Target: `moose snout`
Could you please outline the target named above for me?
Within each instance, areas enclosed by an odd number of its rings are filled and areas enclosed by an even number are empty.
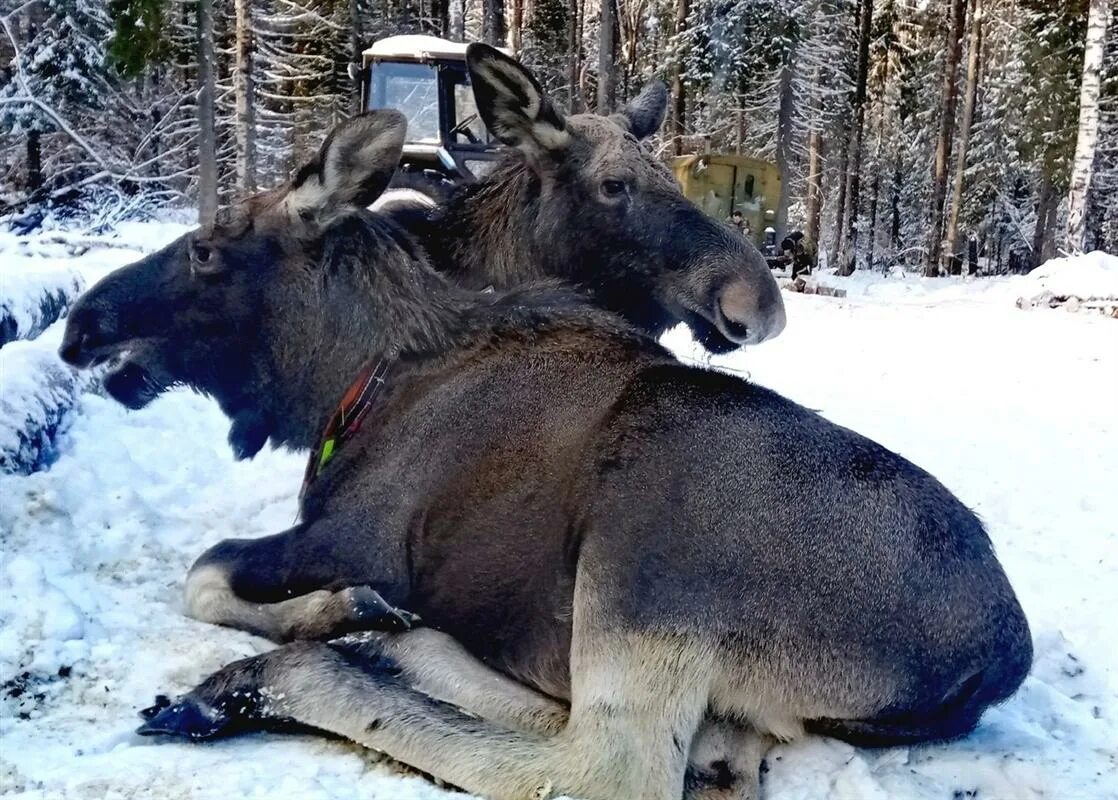
[[[742,278],[729,281],[718,290],[715,301],[716,324],[725,337],[738,344],[756,344],[775,337],[784,330],[786,322],[786,315],[780,291],[770,274],[767,281],[752,281]]]
[[[59,351],[60,358],[66,363],[79,368],[85,368],[104,360],[104,355],[101,351],[110,340],[109,333],[105,328],[104,321],[91,309],[83,307],[79,306],[71,311]]]

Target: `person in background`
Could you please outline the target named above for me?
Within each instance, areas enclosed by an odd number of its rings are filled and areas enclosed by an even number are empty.
[[[784,238],[781,244],[781,249],[784,262],[791,265],[791,276],[793,280],[800,274],[810,274],[812,263],[812,258],[805,246],[805,238],[803,233],[799,231],[794,231]]]
[[[727,222],[732,226],[740,233],[744,232],[742,227],[746,224],[741,211],[735,208],[727,220]]]

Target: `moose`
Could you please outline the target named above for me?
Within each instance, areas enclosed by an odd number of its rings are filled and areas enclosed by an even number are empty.
[[[492,175],[453,194],[446,203],[435,207],[394,203],[383,211],[409,231],[436,268],[464,287],[510,289],[541,279],[561,279],[586,292],[595,304],[621,314],[633,325],[654,336],[683,321],[710,352],[722,352],[775,337],[785,326],[785,313],[778,286],[757,250],[686,200],[670,171],[639,144],[662,125],[668,100],[663,83],[654,83],[615,115],[561,115],[531,73],[518,62],[486,44],[472,44],[467,57],[479,111],[492,131],[511,147]],[[149,348],[135,347],[128,360],[108,375],[104,385],[111,396],[133,408],[148,404],[172,378],[172,372]],[[261,419],[240,403],[231,415],[230,442],[238,458],[252,458],[271,436],[273,443],[308,449],[314,441],[288,435],[282,420]]]
[[[198,230],[96,284],[74,307],[61,348],[62,358],[80,367],[139,352],[158,358],[165,372],[154,389],[178,382],[213,396],[229,416],[269,420],[269,437],[316,445],[327,420],[335,448],[316,447],[295,528],[258,540],[226,540],[202,556],[187,576],[187,608],[194,617],[283,639],[343,638],[295,642],[222,669],[178,701],[154,706],[140,732],[207,738],[283,720],[338,733],[477,794],[502,799],[572,795],[595,800],[676,800],[694,773],[728,768],[708,759],[731,729],[744,733],[732,771],[754,790],[762,737],[792,738],[807,730],[871,746],[965,736],[988,707],[1012,696],[1031,666],[1031,642],[1026,620],[980,521],[939,482],[902,457],[761,387],[727,375],[679,364],[651,338],[571,291],[552,284],[481,294],[454,285],[432,268],[422,247],[397,223],[364,208],[388,183],[402,147],[404,121],[384,110],[343,123],[288,185],[250,199],[212,229]],[[534,87],[499,65],[493,78],[515,109]],[[501,110],[510,125],[535,125],[534,115]],[[352,630],[407,628],[417,613],[428,627],[354,635]]]
[[[526,67],[487,44],[475,43],[467,47],[467,64],[479,113],[493,135],[510,148],[492,172],[475,183],[459,186],[443,203],[384,208],[422,242],[434,267],[468,288],[512,289],[539,278],[560,278],[588,291],[596,304],[622,314],[630,323],[655,336],[679,322],[686,322],[699,342],[715,353],[776,337],[786,324],[779,289],[757,248],[687,200],[669,169],[640,145],[661,127],[667,110],[667,88],[661,81],[654,82],[620,112],[608,117],[592,114],[562,115]]]

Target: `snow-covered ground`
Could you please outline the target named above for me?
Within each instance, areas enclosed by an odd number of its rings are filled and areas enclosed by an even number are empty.
[[[897,450],[934,473],[984,518],[1032,623],[1038,657],[1031,676],[1015,699],[987,714],[977,732],[963,742],[871,752],[813,737],[774,749],[769,756],[763,797],[773,800],[820,798],[1118,798],[1118,322],[1098,315],[1014,308],[1029,278],[925,281],[860,275],[845,281],[847,299],[787,294],[789,329],[773,343],[715,360]],[[303,457],[267,450],[250,463],[235,463],[224,440],[229,426],[213,403],[186,392],[174,392],[135,413],[85,391],[51,469],[28,476],[0,476],[0,792],[35,798],[389,798],[431,800],[448,795],[419,777],[407,777],[351,744],[308,736],[255,735],[202,746],[134,737],[136,714],[157,692],[186,690],[213,668],[270,646],[248,635],[188,621],[179,613],[181,579],[195,555],[224,537],[265,535],[291,525]],[[131,226],[120,239],[136,249],[98,249],[66,261],[89,280],[180,232],[171,226]],[[694,348],[684,331],[666,337],[675,351],[688,356]]]

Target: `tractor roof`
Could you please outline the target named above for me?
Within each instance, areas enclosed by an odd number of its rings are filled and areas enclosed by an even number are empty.
[[[464,60],[467,44],[425,35],[399,35],[385,38],[376,42],[363,52],[366,62],[372,59],[392,59],[425,61],[433,59],[443,59]],[[502,51],[508,53],[508,49]]]

